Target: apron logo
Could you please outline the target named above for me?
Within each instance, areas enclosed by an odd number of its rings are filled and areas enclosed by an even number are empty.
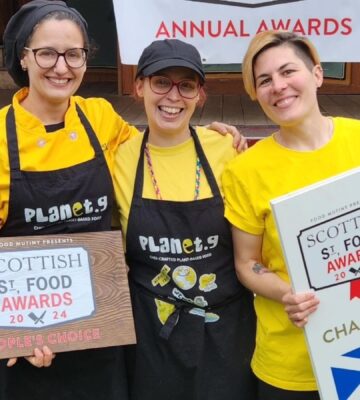
[[[32,223],[42,224],[46,223],[55,223],[62,221],[75,219],[76,221],[89,220],[91,214],[97,214],[90,219],[100,219],[101,217],[99,214],[105,211],[108,206],[108,200],[107,196],[102,196],[94,201],[87,199],[80,201],[76,201],[72,204],[68,203],[59,205],[53,205],[46,209],[40,207],[36,208],[25,208],[24,213],[25,223]],[[34,229],[41,229],[45,226],[34,226]]]
[[[218,245],[219,237],[218,235],[213,235],[208,237],[204,240],[197,237],[194,239],[187,238],[183,239],[177,238],[159,237],[161,238],[156,239],[152,236],[139,236],[139,240],[142,251],[147,251],[151,253],[172,254],[185,254],[189,255],[193,253],[199,253],[203,251],[207,251],[213,249]]]

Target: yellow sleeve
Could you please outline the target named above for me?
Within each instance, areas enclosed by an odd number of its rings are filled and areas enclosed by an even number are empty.
[[[28,112],[21,106],[21,102],[27,95],[27,89],[22,89],[14,95],[12,103],[15,111],[17,132],[20,152],[20,162],[22,170],[33,171],[49,171],[73,166],[91,159],[94,155],[94,150],[90,143],[88,136],[77,114],[75,104],[79,105],[93,129],[98,139],[111,173],[113,168],[115,153],[120,144],[139,133],[137,129],[122,119],[107,100],[100,98],[90,98],[86,99],[76,95],[70,99],[70,104],[65,116],[64,127],[51,134],[47,133],[43,124],[35,116]],[[0,110],[0,169],[0,227],[2,221],[6,221],[8,213],[9,203],[10,175],[6,131],[6,116],[9,105]],[[38,147],[39,138],[45,140],[48,145]],[[76,140],[69,139],[76,133]]]
[[[120,144],[124,143],[129,139],[139,134],[137,128],[131,125],[120,116],[114,109],[111,103],[102,98],[83,98],[77,95],[74,100],[81,108],[85,114],[93,128],[99,140],[102,147],[111,172],[113,172],[115,154]]]
[[[111,103],[102,98],[83,98],[77,95],[74,100],[81,108],[84,112],[100,141],[103,137],[107,139],[108,146],[111,151],[115,152],[120,144],[139,133],[136,127],[132,126],[119,115],[114,109]]]
[[[125,237],[127,230],[127,226],[130,208],[132,200],[134,187],[135,178],[143,135],[139,134],[124,145],[120,146],[117,151],[115,157],[114,175],[113,179],[115,195],[118,209],[118,214],[125,242]]]
[[[251,193],[246,182],[246,180],[251,178],[244,167],[243,169],[240,161],[241,155],[239,155],[236,159],[229,163],[225,169],[222,176],[222,184],[225,197],[225,216],[232,225],[246,232],[256,235],[262,234],[264,230],[264,221],[258,217],[255,211],[253,197],[254,193]]]

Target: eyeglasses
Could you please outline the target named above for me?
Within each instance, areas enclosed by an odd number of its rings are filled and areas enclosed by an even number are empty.
[[[164,76],[153,75],[149,77],[150,87],[154,93],[162,95],[166,94],[170,92],[175,85],[181,97],[188,99],[192,99],[196,97],[199,93],[200,85],[197,81],[188,79],[183,80],[176,82],[169,78]]]
[[[64,52],[59,52],[52,48],[38,48],[34,49],[26,47],[24,47],[25,50],[33,52],[37,65],[41,68],[46,69],[54,67],[57,63],[60,56],[63,56],[66,63],[68,67],[73,68],[80,68],[86,63],[87,57],[88,49],[82,48],[76,48],[68,49]]]

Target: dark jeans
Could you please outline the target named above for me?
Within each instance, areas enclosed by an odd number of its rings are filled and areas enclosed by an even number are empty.
[[[298,391],[286,390],[274,387],[264,382],[259,380],[258,383],[258,400],[320,400],[319,392],[315,391]]]

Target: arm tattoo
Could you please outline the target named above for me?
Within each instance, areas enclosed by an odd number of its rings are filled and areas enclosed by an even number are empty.
[[[263,265],[260,263],[257,262],[253,265],[252,269],[254,272],[255,273],[260,275],[265,273],[269,273],[270,272],[268,268],[267,268]]]

